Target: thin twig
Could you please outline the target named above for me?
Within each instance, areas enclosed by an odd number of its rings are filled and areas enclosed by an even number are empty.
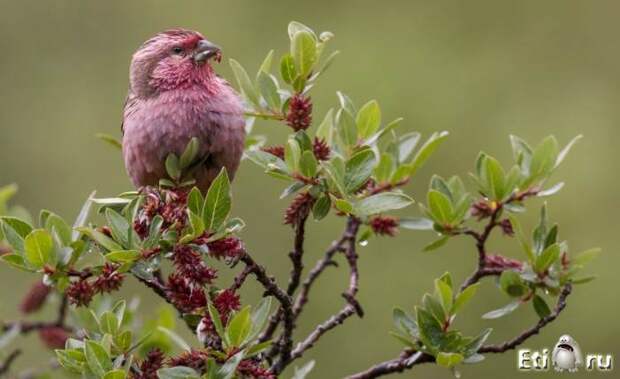
[[[350,276],[349,285],[343,296],[347,302],[339,312],[329,318],[314,329],[305,340],[299,343],[290,355],[288,360],[282,355],[272,368],[272,372],[277,375],[292,361],[302,356],[304,352],[313,347],[320,337],[328,331],[342,324],[348,318],[354,314],[358,314],[361,318],[363,315],[363,311],[360,305],[355,298],[358,291],[359,277],[359,273],[357,265],[356,238],[360,223],[358,219],[350,218],[345,233],[345,239],[347,246],[344,253],[349,266]]]
[[[333,242],[329,249],[325,252],[324,257],[317,262],[314,267],[309,273],[307,277],[302,284],[300,292],[295,301],[293,309],[296,319],[302,311],[304,306],[308,301],[311,288],[316,280],[328,266],[332,265],[337,266],[336,262],[333,259],[334,255],[340,251],[343,251],[343,244],[348,238],[345,231],[340,239]]]
[[[9,354],[4,361],[0,366],[0,377],[4,376],[5,375],[10,371],[11,366],[14,362],[22,353],[21,349],[16,349]]]

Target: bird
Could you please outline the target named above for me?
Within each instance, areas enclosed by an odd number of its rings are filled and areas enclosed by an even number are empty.
[[[583,358],[580,347],[574,339],[569,335],[562,335],[555,346],[552,353],[552,360],[555,370],[560,372],[566,370],[573,372],[577,370],[583,363]]]
[[[226,80],[215,73],[211,61],[221,61],[221,48],[208,40],[199,32],[178,28],[160,32],[142,44],[133,54],[129,69],[129,88],[124,107],[121,127],[122,135],[122,152],[126,170],[133,184],[138,188],[158,185],[159,181],[167,178],[165,162],[170,153],[180,156],[192,139],[198,140],[198,167],[194,167],[193,174],[196,186],[203,194],[207,192],[211,183],[224,167],[231,181],[237,170],[243,153],[245,134],[242,99]]]

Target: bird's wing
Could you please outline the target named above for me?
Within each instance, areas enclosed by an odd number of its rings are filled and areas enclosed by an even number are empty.
[[[123,116],[121,124],[121,131],[123,135],[124,133],[124,120],[136,110],[137,100],[137,98],[130,89],[126,97],[123,110]]]

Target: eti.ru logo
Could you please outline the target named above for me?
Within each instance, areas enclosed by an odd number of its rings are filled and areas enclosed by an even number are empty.
[[[613,356],[610,354],[589,353],[584,356],[578,343],[569,335],[562,335],[554,347],[551,351],[546,347],[541,350],[523,349],[518,350],[518,369],[524,371],[547,371],[552,367],[559,372],[576,372],[582,367],[589,371],[596,369],[600,371],[609,371],[613,370]]]

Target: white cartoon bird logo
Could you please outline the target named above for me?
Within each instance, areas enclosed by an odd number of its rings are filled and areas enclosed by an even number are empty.
[[[560,372],[567,370],[570,372],[575,372],[583,363],[583,359],[580,347],[574,339],[569,335],[562,335],[555,346],[552,353],[552,360],[555,370]]]

